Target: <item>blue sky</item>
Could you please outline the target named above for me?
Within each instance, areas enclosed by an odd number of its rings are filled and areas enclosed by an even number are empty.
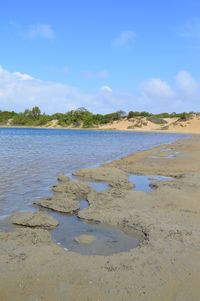
[[[85,0],[66,1],[62,0],[40,1],[12,1],[1,2],[0,21],[0,39],[1,43],[0,56],[0,110],[6,109],[19,111],[37,104],[46,112],[63,111],[83,106],[95,112],[108,112],[122,109],[126,111],[131,110],[148,110],[154,112],[165,111],[200,110],[200,94],[199,89],[200,71],[200,0],[148,0],[103,0],[99,1]]]

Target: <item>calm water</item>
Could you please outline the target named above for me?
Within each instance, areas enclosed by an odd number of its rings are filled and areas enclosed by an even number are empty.
[[[36,198],[49,195],[51,192],[51,185],[55,183],[57,176],[62,173],[70,175],[73,171],[82,167],[95,166],[103,163],[126,155],[130,153],[161,144],[171,142],[184,136],[176,134],[148,133],[137,133],[109,131],[70,130],[32,129],[11,129],[1,128],[0,133],[0,214],[1,218],[15,211],[28,209]]]

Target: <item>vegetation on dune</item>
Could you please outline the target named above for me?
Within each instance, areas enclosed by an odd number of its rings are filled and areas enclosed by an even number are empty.
[[[166,124],[165,118],[177,118],[182,121],[187,120],[192,116],[193,112],[187,113],[188,112],[178,113],[167,113],[153,114],[148,112],[142,111],[144,112],[131,111],[127,114],[123,111],[119,111],[107,114],[94,114],[82,107],[75,110],[72,110],[65,113],[57,113],[50,115],[41,112],[39,107],[36,106],[31,109],[27,109],[23,112],[17,113],[13,111],[12,112],[6,111],[0,111],[0,125],[27,126],[42,126],[50,124],[51,121],[56,120],[58,125],[65,127],[76,127],[91,128],[121,120],[125,118],[129,120],[137,118],[141,118],[146,117],[147,120],[157,124]]]
[[[47,124],[47,122],[51,120],[51,118],[49,115],[43,114],[41,112],[38,106],[35,107],[34,106],[31,110],[27,109],[22,113],[15,114],[12,119],[11,121],[11,125],[19,125],[26,126],[24,125],[31,126],[41,126]],[[0,115],[2,114],[3,116],[3,111]]]
[[[168,122],[164,119],[159,117],[154,116],[151,116],[147,117],[147,120],[153,123],[163,125],[167,123]]]
[[[6,111],[0,111],[0,124],[4,124],[8,123],[9,120],[14,118],[14,117],[18,114],[13,111],[12,112]]]

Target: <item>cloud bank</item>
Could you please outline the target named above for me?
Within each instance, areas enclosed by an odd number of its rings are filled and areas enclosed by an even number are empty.
[[[171,112],[196,111],[200,111],[200,86],[196,79],[188,72],[184,70],[182,70],[177,73],[174,80],[171,84],[158,78],[153,78],[143,82],[140,87],[140,95],[138,98],[138,103],[140,104],[140,108],[146,108],[147,111],[156,112]]]
[[[45,81],[34,78],[30,75],[19,72],[10,72],[0,66],[0,110],[14,110],[18,112],[36,105],[40,107],[45,113],[63,112],[83,106],[92,111],[97,112],[103,112],[107,110],[109,111],[121,105],[120,101],[121,97],[112,93],[112,88],[106,86],[102,89],[98,90],[96,94],[91,94],[81,91],[76,87],[65,84]],[[109,93],[104,93],[109,91]]]
[[[159,78],[152,78],[145,80],[139,84],[137,89],[131,94],[116,92],[114,88],[105,84],[98,89],[94,94],[85,92],[76,87],[61,83],[45,81],[35,78],[30,75],[19,72],[10,72],[2,67],[0,67],[0,110],[14,110],[18,112],[34,106],[39,106],[45,113],[63,112],[80,107],[85,107],[94,112],[105,113],[122,109],[126,111],[133,110],[148,111],[157,113],[163,111],[169,112],[176,111],[200,111],[200,86],[197,80],[188,72],[184,70],[179,71],[174,78],[171,83]]]

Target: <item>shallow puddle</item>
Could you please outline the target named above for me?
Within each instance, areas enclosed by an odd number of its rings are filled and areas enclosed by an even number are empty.
[[[109,186],[110,185],[106,182],[102,181],[95,181],[84,179],[84,178],[72,175],[73,176],[69,175],[70,179],[73,180],[79,180],[77,181],[82,182],[86,183],[86,184],[97,192],[102,192],[106,190]]]
[[[110,185],[106,182],[94,181],[90,181],[89,183],[88,181],[88,185],[97,192],[102,192],[106,190],[109,186]]]
[[[134,184],[134,188],[133,189],[134,191],[138,191],[149,192],[153,190],[153,189],[151,186],[151,184],[157,181],[171,181],[175,179],[171,177],[162,176],[150,175],[143,175],[129,174],[129,178],[128,176],[129,182],[130,182]],[[72,176],[71,179],[76,180],[82,181],[84,182],[93,189],[97,191],[95,192],[102,192],[109,188],[109,184],[107,182],[99,181],[89,181],[76,176]]]
[[[128,251],[136,247],[140,242],[139,238],[131,236],[126,234],[122,231],[114,228],[104,226],[100,224],[90,223],[80,219],[75,215],[68,215],[52,211],[50,214],[60,222],[59,226],[52,231],[52,237],[55,243],[60,245],[67,251],[73,251],[85,255],[97,255],[108,256],[116,253]],[[95,237],[95,239],[92,243],[84,244],[78,243],[75,239],[81,235],[91,235]],[[82,205],[86,206],[86,202],[82,201]]]
[[[133,189],[134,191],[138,191],[149,192],[153,190],[153,189],[151,186],[151,184],[157,181],[170,181],[175,180],[171,177],[160,176],[150,175],[129,175],[129,181],[135,185]]]

